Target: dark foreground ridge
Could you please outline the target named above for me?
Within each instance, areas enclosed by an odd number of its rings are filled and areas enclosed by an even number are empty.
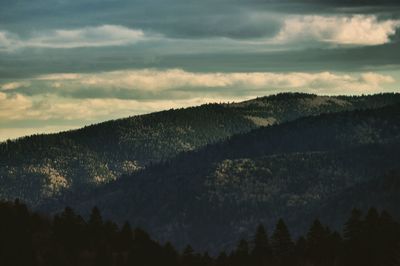
[[[9,266],[93,266],[221,266],[357,266],[395,266],[400,264],[400,225],[385,211],[379,212],[371,207],[365,216],[355,208],[343,228],[343,233],[333,231],[315,219],[305,236],[294,240],[282,218],[277,223],[270,237],[261,223],[251,239],[241,239],[233,250],[221,251],[217,256],[211,256],[207,253],[196,253],[189,244],[182,252],[178,251],[169,243],[160,243],[155,241],[144,231],[138,228],[132,230],[128,222],[121,227],[110,221],[104,221],[98,209],[93,208],[89,218],[85,220],[68,207],[61,213],[51,218],[32,212],[18,201],[0,203],[0,265]]]

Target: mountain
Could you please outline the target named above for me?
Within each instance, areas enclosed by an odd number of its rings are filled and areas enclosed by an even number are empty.
[[[382,94],[369,96],[349,97],[342,96],[332,97],[295,93],[286,93],[251,100],[239,103],[223,104],[210,104],[190,108],[165,111],[106,122],[90,126],[77,130],[46,135],[36,135],[0,143],[0,198],[8,200],[19,198],[33,206],[38,206],[44,201],[68,191],[77,192],[89,191],[94,187],[117,180],[121,175],[128,175],[146,168],[150,165],[173,158],[182,152],[192,151],[226,139],[236,134],[245,133],[260,127],[294,120],[298,118],[317,115],[324,113],[333,113],[349,110],[378,108],[400,102],[400,94]]]
[[[335,221],[343,221],[352,207],[372,195],[376,195],[364,203],[378,208],[396,204],[398,197],[395,193],[385,195],[387,190],[375,189],[375,185],[385,173],[399,169],[400,153],[400,103],[380,108],[350,111],[310,116],[253,130],[249,132],[236,135],[226,140],[192,151],[181,153],[174,158],[121,178],[116,181],[88,192],[65,194],[41,206],[42,210],[53,212],[68,204],[84,213],[88,212],[92,206],[97,205],[106,217],[122,222],[126,219],[133,224],[143,227],[161,240],[171,239],[180,247],[188,243],[199,249],[217,250],[223,247],[230,248],[239,238],[249,236],[255,226],[261,222],[271,229],[276,219],[285,218],[294,234],[304,233],[308,224],[320,214],[333,219],[326,222],[335,226]],[[333,209],[334,202],[341,202],[347,208]]]

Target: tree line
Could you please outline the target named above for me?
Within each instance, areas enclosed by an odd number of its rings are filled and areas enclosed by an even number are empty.
[[[212,256],[207,253],[195,252],[189,244],[180,252],[170,242],[160,243],[154,240],[141,228],[132,228],[127,221],[121,227],[111,221],[104,220],[98,208],[93,208],[90,215],[86,220],[69,207],[53,217],[49,217],[29,211],[28,207],[17,200],[13,202],[0,202],[0,265],[9,266],[119,266],[225,266],[356,266],[391,266],[400,265],[400,225],[385,211],[379,212],[373,207],[364,215],[359,209],[354,209],[340,233],[325,226],[317,219],[313,222],[305,236],[294,239],[284,221],[280,218],[270,236],[262,224],[258,226],[252,239],[240,239],[236,248]]]

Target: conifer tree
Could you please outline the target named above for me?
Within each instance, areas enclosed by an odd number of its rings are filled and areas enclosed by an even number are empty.
[[[254,237],[254,247],[251,253],[252,260],[255,265],[267,265],[269,260],[270,260],[271,252],[267,233],[263,225],[261,223],[257,228],[256,233]]]
[[[399,224],[395,222],[391,215],[387,211],[382,211],[379,218],[380,253],[378,256],[384,259],[380,263],[385,266],[400,265],[400,228]]]
[[[164,245],[163,249],[162,254],[163,252],[163,265],[168,266],[177,266],[179,262],[178,259],[179,254],[170,242],[168,242]]]
[[[182,256],[182,264],[185,265],[190,266],[195,264],[195,256],[193,248],[189,245],[188,245],[184,248]]]
[[[237,247],[233,254],[232,258],[234,263],[234,265],[243,266],[245,266],[249,261],[249,246],[248,242],[244,239],[241,239],[238,243]]]
[[[364,260],[366,265],[380,265],[380,255],[384,252],[380,249],[384,243],[381,241],[382,237],[380,230],[380,219],[378,211],[374,208],[370,208],[367,213],[365,219],[363,226],[362,240],[360,244],[363,249],[365,253],[362,259]]]
[[[363,220],[361,211],[357,209],[353,209],[350,217],[346,223],[344,227],[345,251],[345,264],[349,266],[358,266],[358,265],[362,266],[365,260],[364,259],[365,253],[363,239],[362,241],[363,233],[364,222]]]
[[[306,256],[309,262],[313,265],[324,265],[327,259],[329,250],[327,246],[328,242],[329,232],[323,226],[317,218],[313,223],[308,232],[307,237],[307,243]]]
[[[132,247],[133,243],[133,233],[129,222],[125,222],[118,234],[118,238],[117,245],[120,251],[127,251]]]
[[[361,235],[363,225],[362,216],[362,212],[358,209],[353,209],[351,213],[351,215],[347,222],[345,223],[344,230],[344,239],[351,242],[354,241],[358,241]]]
[[[76,214],[70,207],[66,207],[62,213],[55,216],[53,223],[53,229],[55,241],[62,246],[67,257],[72,263],[76,263],[78,256],[79,251],[83,249],[86,243],[85,232],[85,222],[81,216]]]
[[[278,264],[282,266],[291,265],[293,262],[293,258],[294,244],[292,240],[288,229],[285,223],[282,219],[279,219],[271,238],[271,244],[274,255],[277,260]]]
[[[89,240],[91,244],[93,249],[96,249],[99,244],[104,240],[105,234],[104,230],[103,229],[103,219],[101,215],[100,210],[96,207],[94,207],[91,212],[87,225],[88,234]]]

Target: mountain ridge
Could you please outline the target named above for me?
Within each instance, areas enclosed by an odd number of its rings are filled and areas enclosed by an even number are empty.
[[[94,204],[102,209],[106,216],[122,222],[126,219],[130,220],[133,224],[142,226],[161,239],[173,239],[180,245],[191,243],[198,248],[216,249],[225,243],[233,243],[250,228],[261,222],[271,226],[270,221],[283,217],[295,230],[302,231],[308,219],[298,217],[314,217],[320,205],[350,188],[354,188],[382,175],[386,172],[398,168],[400,144],[400,103],[378,109],[358,110],[301,118],[293,121],[257,129],[241,135],[236,135],[225,141],[210,145],[197,150],[180,154],[169,161],[154,165],[131,176],[126,177],[107,185],[84,198],[66,197],[42,207],[48,211],[55,210],[68,203],[85,214]],[[222,230],[217,240],[212,237],[218,230]],[[338,213],[337,221],[348,214]],[[375,202],[375,206],[379,208],[380,202]]]
[[[13,141],[0,143],[0,197],[7,199],[19,198],[35,206],[48,199],[68,190],[96,187],[100,184],[112,182],[124,174],[133,173],[151,164],[170,159],[182,152],[193,150],[224,140],[236,134],[248,132],[259,127],[294,120],[300,117],[339,111],[380,107],[400,101],[400,94],[381,94],[355,97],[345,96],[322,96],[298,93],[285,93],[253,99],[242,103],[220,104],[207,104],[201,106],[164,111],[105,122],[80,129],[56,134],[30,136]]]

